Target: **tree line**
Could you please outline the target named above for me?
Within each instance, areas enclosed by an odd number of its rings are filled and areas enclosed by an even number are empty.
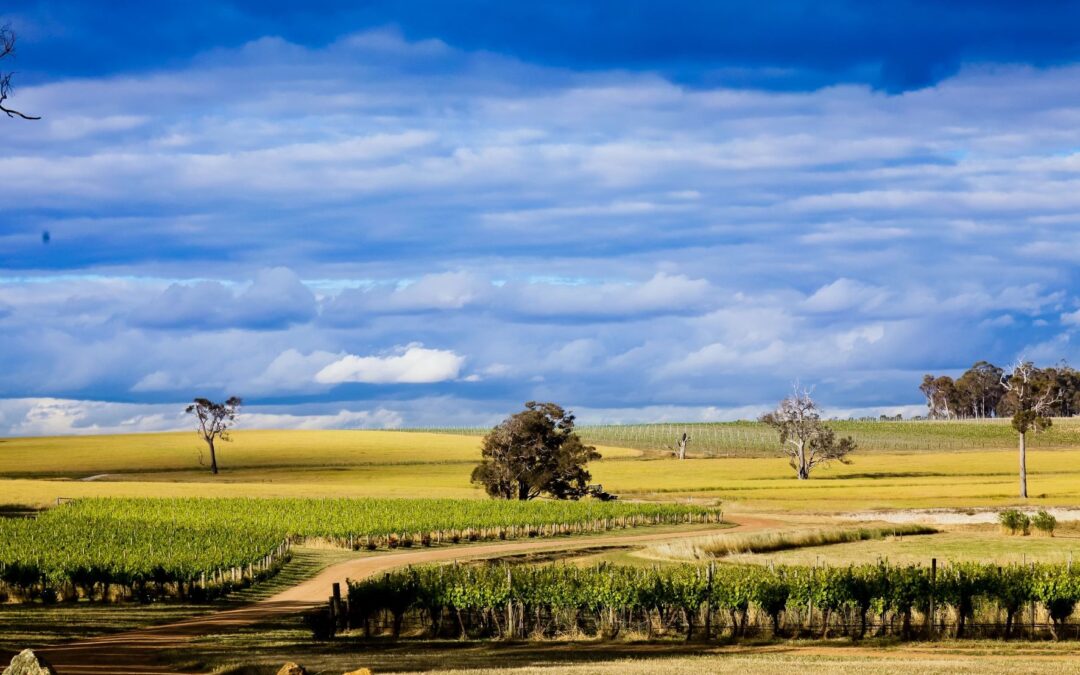
[[[925,374],[919,389],[926,399],[928,418],[944,420],[1001,418],[1012,417],[1021,407],[1021,394],[1009,384],[1017,377],[1017,369],[1022,367],[1028,371],[1029,386],[1040,395],[1047,393],[1048,399],[1042,412],[1049,417],[1070,417],[1080,413],[1080,371],[1064,363],[1042,369],[1027,361],[1022,361],[1006,369],[981,359],[956,379],[946,375]]]

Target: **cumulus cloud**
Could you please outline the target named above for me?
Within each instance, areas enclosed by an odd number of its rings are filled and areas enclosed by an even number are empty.
[[[708,305],[713,290],[707,280],[690,278],[685,275],[660,272],[643,281],[614,282],[589,280],[533,279],[498,282],[467,272],[429,274],[389,288],[386,284],[362,289],[346,289],[326,303],[322,316],[328,323],[342,325],[359,323],[375,314],[417,313],[473,309],[517,318],[536,319],[587,319],[591,321],[623,320],[659,315],[692,313]]]
[[[591,320],[602,320],[616,318],[638,318],[643,316],[690,313],[703,309],[709,301],[712,290],[708,281],[703,279],[693,279],[681,274],[669,274],[661,272],[642,283],[604,283],[598,284],[580,283],[528,283],[508,284],[504,288],[499,301],[503,308],[524,317],[546,318],[569,317]]]
[[[84,435],[88,434],[133,433],[192,430],[191,417],[183,413],[185,403],[141,404],[47,398],[27,399],[0,399],[0,436]],[[401,412],[381,406],[365,410],[345,409],[310,411],[306,414],[281,411],[279,406],[243,408],[237,423],[237,429],[336,429],[397,428],[402,426],[404,418]]]
[[[301,392],[324,388],[316,377],[323,369],[343,358],[344,354],[316,350],[308,354],[303,354],[299,350],[291,348],[277,355],[264,371],[253,379],[250,384],[251,390],[257,393]]]
[[[393,31],[374,31],[311,48],[270,37],[115,78],[65,78],[19,89],[26,109],[57,111],[48,125],[29,125],[5,141],[5,225],[0,231],[0,396],[156,402],[205,395],[264,396],[296,406],[341,397],[346,410],[394,409],[406,423],[495,419],[525,399],[549,398],[580,408],[695,415],[771,402],[800,376],[840,411],[916,402],[922,372],[952,372],[983,357],[1005,363],[1035,344],[1051,359],[1080,360],[1076,345],[1059,337],[1080,323],[1071,302],[1080,176],[1078,67],[965,66],[933,87],[890,97],[856,84],[795,91],[683,85],[655,73],[551,68],[435,40],[414,42]],[[38,414],[62,427],[120,428],[123,422],[90,406],[45,405]],[[354,384],[423,383],[423,399],[377,400],[382,388]],[[172,412],[146,409],[136,427],[168,426]],[[334,417],[340,410],[320,408],[309,414]]]
[[[142,327],[158,329],[217,329],[239,327],[260,330],[280,329],[291,324],[310,321],[317,312],[315,296],[292,270],[285,268],[273,268],[259,271],[251,283],[239,293],[219,281],[204,281],[171,284],[159,297],[135,310],[130,317],[131,323]]]
[[[398,349],[395,353],[383,356],[360,356],[349,354],[324,367],[315,374],[315,382],[327,384],[336,384],[350,382],[381,384],[399,383],[404,384],[436,383],[457,378],[466,359],[452,351],[425,348],[419,344],[412,344]]]
[[[491,295],[495,287],[487,280],[471,272],[449,272],[423,275],[418,279],[392,285],[382,284],[364,288],[343,290],[328,302],[324,312],[329,321],[343,324],[360,322],[374,313],[405,313],[447,310],[457,310],[481,301]]]
[[[827,285],[821,287],[805,300],[804,305],[807,309],[813,312],[834,312],[847,310],[857,307],[871,309],[884,302],[887,296],[883,289],[846,278],[841,278]]]

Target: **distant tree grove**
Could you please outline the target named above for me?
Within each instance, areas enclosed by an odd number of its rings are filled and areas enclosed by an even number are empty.
[[[959,377],[925,375],[919,389],[926,398],[929,419],[977,419],[1001,417],[1012,417],[1024,407],[1017,389],[1010,389],[1009,383],[1015,377],[1016,367],[1002,368],[986,361],[978,361]],[[1040,412],[1047,417],[1070,417],[1080,413],[1080,371],[1064,363],[1039,369],[1029,362],[1024,362],[1030,373],[1029,385],[1040,394],[1048,393],[1047,405]]]

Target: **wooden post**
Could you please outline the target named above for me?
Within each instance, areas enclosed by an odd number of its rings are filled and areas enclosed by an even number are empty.
[[[707,571],[707,597],[705,623],[705,638],[707,642],[711,638],[712,600],[712,595],[715,562],[710,562]]]
[[[1037,604],[1034,598],[1031,603],[1031,635],[1029,639],[1033,639],[1036,631],[1036,618]],[[1030,566],[1030,573],[1033,579],[1035,571],[1035,564],[1033,561]]]
[[[331,635],[336,632],[338,618],[338,614],[334,596],[330,596],[328,600],[329,621],[331,628]]]
[[[340,625],[343,621],[344,617],[342,610],[342,602],[340,584],[339,582],[334,582],[332,586],[333,592],[331,599],[331,611],[332,615],[335,619],[335,625],[340,627]]]
[[[510,640],[514,640],[514,618],[512,592],[513,588],[512,583],[512,576],[511,569],[508,567],[506,572],[507,576],[508,592],[507,599],[507,622],[506,639]]]
[[[931,566],[931,590],[929,606],[929,615],[927,619],[928,629],[928,637],[933,638],[934,634],[935,606],[936,585],[937,567],[937,559],[932,557]]]

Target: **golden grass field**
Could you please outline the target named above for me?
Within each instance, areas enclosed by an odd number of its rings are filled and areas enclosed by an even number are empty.
[[[237,431],[232,442],[218,444],[222,474],[213,477],[199,462],[200,440],[192,433],[0,439],[0,503],[42,505],[61,497],[116,496],[394,496],[483,497],[483,492],[468,482],[472,466],[479,458],[479,437],[385,431]],[[784,458],[732,458],[698,459],[645,458],[636,449],[600,448],[605,459],[591,465],[594,481],[625,498],[667,499],[722,498],[731,510],[822,513],[886,508],[993,507],[1017,503],[1016,452],[1009,450],[854,455],[852,464],[818,468],[809,481],[796,481]],[[1080,505],[1080,449],[1040,449],[1029,452],[1029,487],[1032,505]]]

